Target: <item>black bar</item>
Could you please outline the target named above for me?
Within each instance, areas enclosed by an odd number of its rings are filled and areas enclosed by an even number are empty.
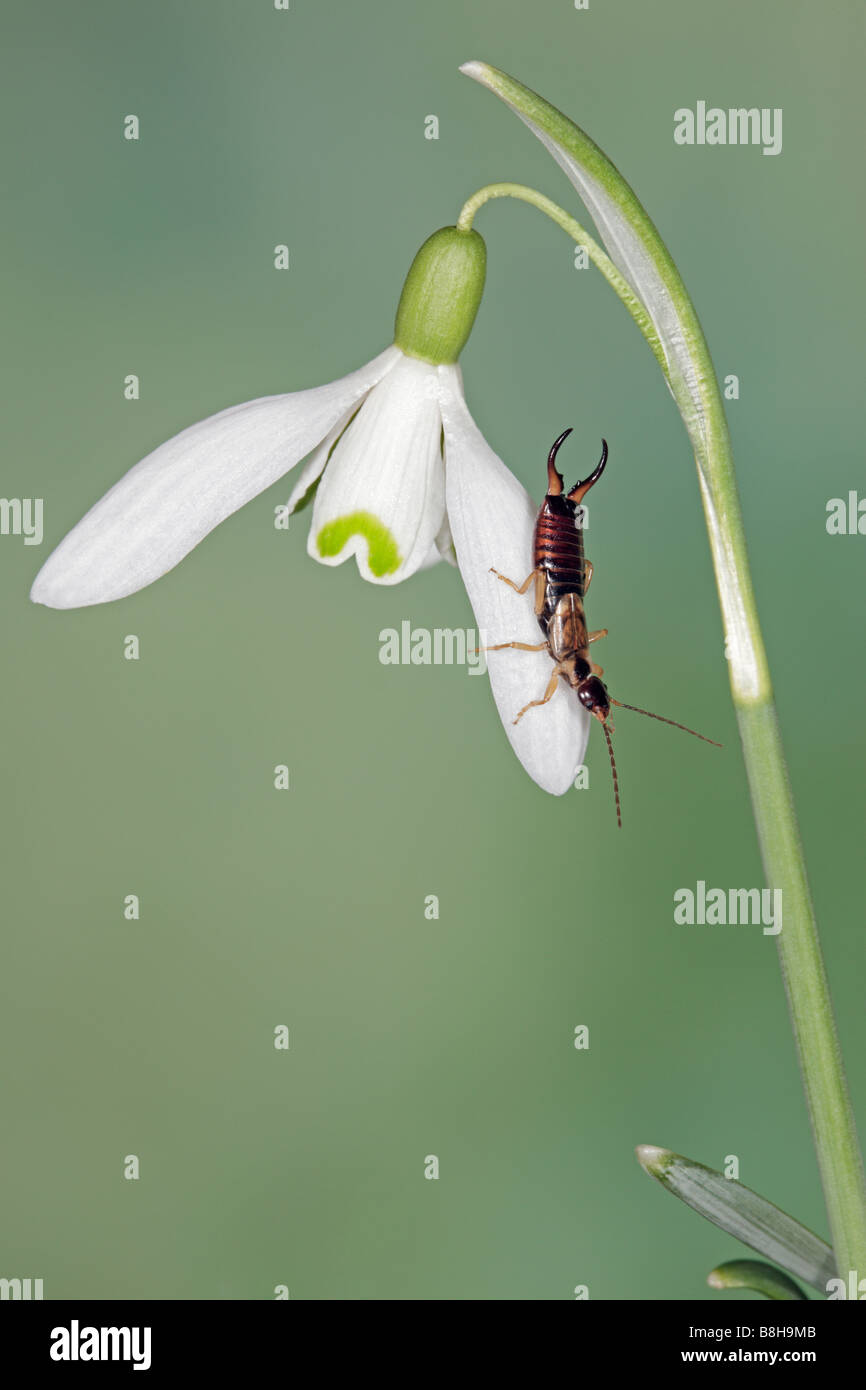
[[[461,1330],[461,1314],[423,1314],[417,1326],[409,1309],[399,1319],[365,1309],[359,1338],[352,1336],[355,1316],[346,1304],[324,1315],[327,1325],[336,1321],[340,1334],[323,1337],[320,1317],[294,1301],[4,1302],[0,1308],[4,1368],[14,1364],[22,1376],[47,1372],[53,1380],[71,1376],[132,1375],[135,1381],[192,1371],[198,1379],[274,1371],[294,1380],[301,1355],[308,1368],[322,1372],[343,1354],[361,1370],[403,1362],[405,1376],[415,1376],[411,1363],[420,1355],[427,1376],[440,1357],[444,1372],[455,1365],[456,1348],[447,1333]],[[860,1320],[829,1301],[790,1302],[720,1299],[716,1302],[571,1302],[568,1315],[547,1322],[543,1363],[550,1368],[550,1353],[561,1352],[575,1373],[594,1365],[608,1373],[637,1370],[663,1374],[675,1366],[700,1375],[706,1367],[763,1366],[776,1369],[802,1365],[824,1376],[838,1366],[855,1362],[863,1339]],[[482,1316],[476,1311],[463,1333],[470,1362],[482,1355],[488,1371],[501,1362],[507,1367],[522,1347],[538,1356],[536,1313],[524,1320],[511,1314],[501,1338],[477,1337]],[[106,1359],[89,1359],[93,1350]],[[413,1357],[404,1359],[413,1341]]]

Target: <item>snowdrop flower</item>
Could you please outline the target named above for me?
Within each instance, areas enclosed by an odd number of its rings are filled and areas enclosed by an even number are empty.
[[[522,581],[531,568],[535,507],[527,493],[484,440],[467,410],[458,359],[474,322],[484,285],[486,250],[479,233],[446,226],[424,242],[410,269],[397,312],[394,343],[359,369],[328,385],[236,405],[184,430],[136,464],[78,523],[41,567],[30,598],[48,607],[67,609],[118,600],[145,587],[174,567],[217,525],[307,458],[287,502],[291,513],[316,489],[307,549],[314,559],[334,566],[354,555],[360,575],[373,583],[394,584],[455,553],[484,643],[540,640],[530,595],[518,596],[491,573],[491,566]],[[567,690],[514,725],[515,713],[545,689],[552,669],[547,652],[498,651],[488,665],[493,694],[510,742],[526,770],[545,790],[559,795],[570,787],[587,742],[589,717]]]
[[[186,429],[142,459],[75,526],[41,568],[30,593],[33,601],[54,608],[73,608],[120,599],[139,590],[169,571],[223,520],[310,456],[288,501],[293,511],[318,481],[307,550],[315,559],[334,566],[353,556],[364,579],[394,585],[452,551],[445,515],[445,488],[438,365],[455,364],[471,330],[484,286],[486,249],[479,233],[443,227],[423,244],[410,269],[397,312],[394,343],[355,372],[327,385],[236,405]]]

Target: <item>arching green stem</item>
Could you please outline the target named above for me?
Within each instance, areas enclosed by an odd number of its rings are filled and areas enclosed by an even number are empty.
[[[555,202],[530,187],[514,183],[503,182],[488,185],[477,191],[462,207],[456,226],[461,232],[470,230],[477,212],[487,201],[508,197],[527,203],[544,213],[570,237],[574,243],[584,248],[593,264],[598,268],[623,302],[650,346],[663,371],[667,372],[667,363],[661,343],[648,313],[631,289],[627,281],[601,247],[580,224]]]

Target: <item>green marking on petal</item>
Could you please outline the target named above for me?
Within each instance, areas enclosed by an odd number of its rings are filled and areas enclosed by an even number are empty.
[[[397,570],[401,562],[401,556],[395,539],[386,526],[373,513],[357,511],[328,523],[322,527],[317,536],[317,544],[320,554],[324,557],[338,556],[352,535],[360,534],[366,539],[368,548],[368,563],[371,571],[378,577],[390,574]]]
[[[316,480],[315,478],[301,498],[296,504],[293,511],[293,515],[297,514],[308,508],[314,499],[321,481],[321,474]]]

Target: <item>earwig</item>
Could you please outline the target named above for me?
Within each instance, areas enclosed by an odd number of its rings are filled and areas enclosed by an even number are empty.
[[[622,825],[619,786],[609,721],[611,705],[637,712],[670,725],[718,747],[723,745],[676,721],[612,698],[602,680],[603,669],[590,660],[589,645],[609,634],[607,628],[588,632],[583,603],[593,575],[593,566],[584,556],[581,502],[601,476],[608,460],[608,443],[602,438],[602,456],[592,473],[566,493],[563,477],[556,468],[557,451],[572,430],[568,429],[556,439],[548,454],[548,491],[538,513],[534,534],[534,569],[520,586],[494,569],[490,571],[521,595],[534,583],[534,609],[545,640],[535,646],[515,641],[496,644],[487,650],[510,648],[525,650],[547,650],[555,665],[544,696],[529,702],[518,713],[513,721],[516,725],[531,708],[547,704],[556,692],[560,677],[576,694],[582,706],[601,723],[609,751],[618,826]]]

